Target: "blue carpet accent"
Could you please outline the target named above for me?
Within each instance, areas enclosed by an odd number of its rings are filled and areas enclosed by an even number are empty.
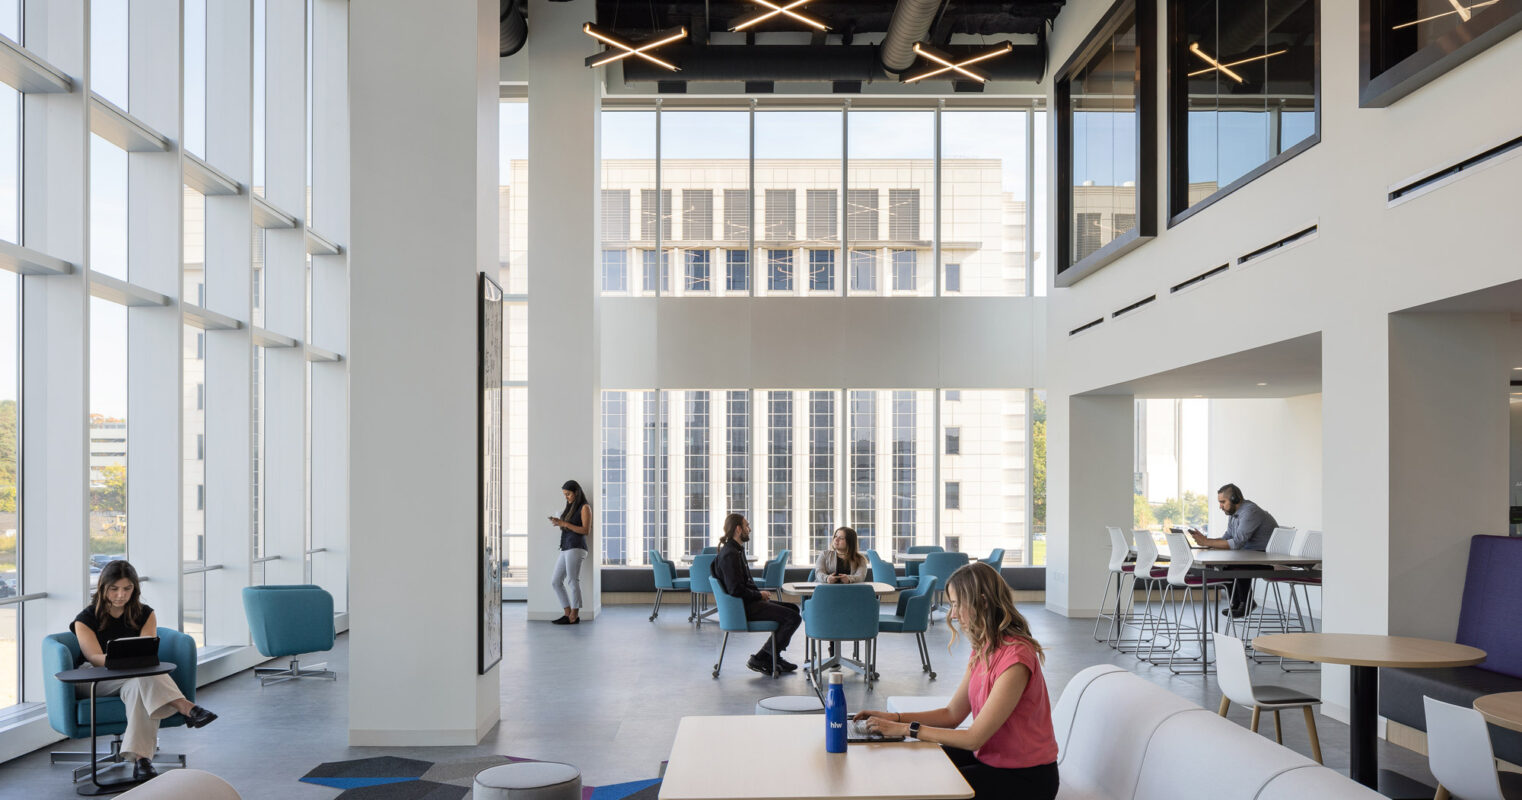
[[[620,800],[642,790],[660,783],[661,779],[652,779],[628,782],[595,787],[590,800]]]
[[[341,789],[348,789],[418,781],[416,777],[366,777],[352,778],[330,777],[303,777],[299,781]]]

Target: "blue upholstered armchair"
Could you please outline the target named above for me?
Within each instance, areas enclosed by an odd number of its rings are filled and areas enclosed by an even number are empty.
[[[336,680],[336,673],[325,669],[325,662],[303,668],[296,657],[300,654],[331,650],[335,637],[332,595],[315,585],[270,585],[245,587],[242,593],[248,623],[255,646],[261,654],[271,658],[291,657],[289,668],[257,667],[254,672],[264,685],[302,678],[316,678]]]
[[[936,674],[931,667],[928,648],[924,637],[929,625],[931,604],[938,580],[934,575],[922,575],[918,579],[918,585],[913,589],[900,593],[894,614],[880,614],[878,625],[880,632],[913,633],[916,637],[922,664],[922,671],[928,673],[930,679],[935,680]]]
[[[74,669],[86,663],[74,633],[67,632],[49,635],[43,640],[41,653],[44,676],[44,688],[50,726],[58,733],[76,739],[90,736],[90,701],[88,694],[78,698],[75,686],[61,682],[54,677],[59,672]],[[178,665],[171,676],[186,699],[194,702],[196,695],[197,647],[192,637],[172,629],[159,626],[159,660]],[[95,754],[103,763],[120,761],[121,735],[126,729],[125,707],[118,696],[96,698],[96,733],[113,736],[108,754]],[[52,763],[81,762],[85,764],[74,770],[76,780],[90,771],[91,752],[53,752]],[[155,763],[185,764],[185,755],[160,753],[154,756]],[[185,725],[186,718],[176,712],[158,723],[161,728]]]

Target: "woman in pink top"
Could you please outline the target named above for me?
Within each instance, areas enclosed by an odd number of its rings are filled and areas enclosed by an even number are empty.
[[[968,636],[972,651],[967,670],[949,704],[944,708],[915,713],[862,711],[855,718],[868,720],[868,727],[888,735],[903,735],[941,744],[980,799],[1053,800],[1058,790],[1057,748],[1050,716],[1050,702],[1042,671],[1042,648],[1031,634],[1028,623],[1015,606],[1013,594],[997,570],[985,563],[970,563],[951,574],[946,589],[954,640],[959,630]],[[975,718],[969,730],[956,729],[970,712]]]

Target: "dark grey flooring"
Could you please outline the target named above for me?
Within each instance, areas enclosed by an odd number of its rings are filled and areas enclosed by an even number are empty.
[[[503,722],[476,748],[352,748],[347,746],[347,636],[325,658],[339,673],[338,682],[304,681],[261,688],[248,672],[202,688],[198,701],[221,714],[219,721],[204,729],[167,728],[160,736],[162,750],[187,753],[190,765],[223,776],[247,798],[333,798],[337,790],[297,782],[298,778],[320,762],[390,755],[448,762],[492,753],[564,761],[580,766],[586,784],[599,785],[656,777],[682,715],[752,713],[756,700],[773,694],[806,694],[808,685],[799,674],[775,680],[746,670],[743,659],[763,642],[761,635],[733,635],[722,675],[716,681],[709,676],[721,635],[711,622],[698,630],[686,622],[686,604],[667,605],[657,622],[648,622],[646,606],[607,606],[595,621],[572,627],[527,622],[523,603],[505,605],[505,656],[501,665]],[[1092,621],[1063,619],[1034,604],[1021,607],[1047,651],[1046,675],[1054,702],[1071,675],[1096,663],[1115,663],[1207,708],[1216,709],[1220,699],[1213,677],[1176,676],[1092,641]],[[968,653],[964,640],[947,652],[950,631],[938,621],[928,636],[938,680],[930,681],[921,673],[912,636],[884,634],[879,646],[880,681],[870,695],[855,675],[846,681],[849,707],[880,707],[887,695],[948,694],[955,689]],[[81,749],[78,742],[66,742],[0,765],[0,798],[74,798],[67,767],[49,765],[47,749]],[[1328,718],[1317,718],[1326,764],[1347,773],[1348,728]],[[1273,665],[1255,666],[1255,680],[1319,693],[1319,673],[1288,674]],[[1382,764],[1431,782],[1423,756],[1380,742]],[[1285,746],[1309,755],[1302,717],[1297,713],[1284,716]],[[797,662],[803,653],[801,634],[787,653]],[[1230,718],[1246,726],[1249,713],[1233,707]],[[1272,736],[1272,724],[1265,715],[1262,730]]]

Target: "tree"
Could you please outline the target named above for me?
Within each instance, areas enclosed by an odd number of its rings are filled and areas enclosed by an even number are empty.
[[[1183,510],[1185,524],[1197,526],[1207,524],[1209,516],[1209,508],[1205,496],[1194,492],[1185,492]]]
[[[1138,494],[1133,496],[1133,530],[1149,530],[1157,524],[1150,504],[1144,496]]]
[[[91,512],[105,512],[126,513],[126,470],[124,466],[107,466],[100,469],[103,479],[101,487],[91,487]]]
[[[1168,498],[1157,506],[1154,510],[1155,516],[1159,523],[1165,526],[1178,523],[1182,517],[1182,511],[1180,501],[1176,498]]]
[[[13,514],[16,510],[17,434],[18,420],[16,400],[8,399],[0,402],[0,512]]]
[[[1032,498],[1033,524],[1045,531],[1047,506],[1046,437],[1046,421],[1047,411],[1045,401],[1039,396],[1033,396],[1031,412],[1032,416]]]

